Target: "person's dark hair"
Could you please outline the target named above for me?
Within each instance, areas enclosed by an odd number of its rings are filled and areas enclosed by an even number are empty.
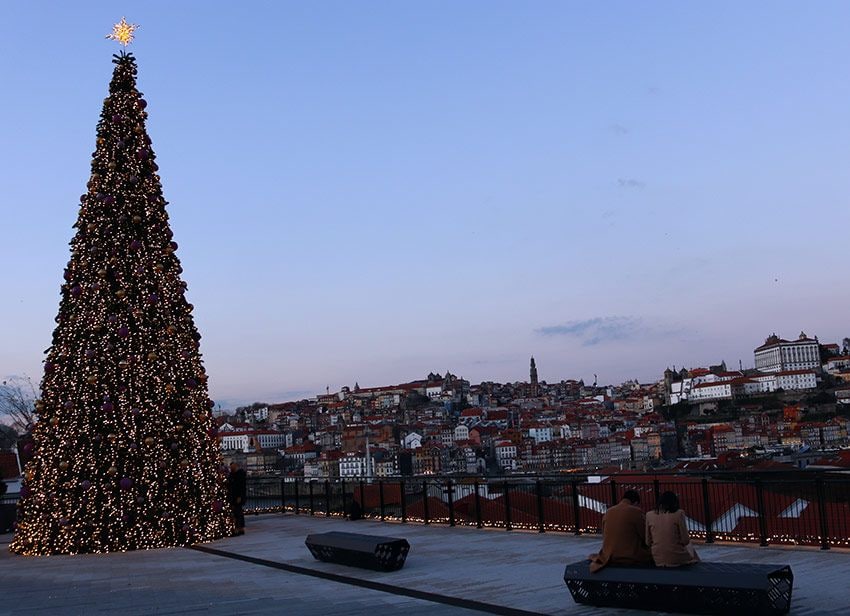
[[[666,491],[659,498],[655,509],[660,513],[676,513],[680,508],[679,500],[676,494],[670,491]]]
[[[623,498],[628,500],[635,504],[640,503],[640,496],[638,492],[634,490],[628,490],[623,493]]]

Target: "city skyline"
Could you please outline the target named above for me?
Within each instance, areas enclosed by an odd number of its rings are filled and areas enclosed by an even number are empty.
[[[362,386],[398,383],[447,369],[474,382],[525,380],[530,356],[536,357],[541,381],[657,379],[666,366],[752,363],[752,350],[772,333],[794,338],[802,329],[828,343],[842,341],[850,292],[829,267],[846,259],[840,230],[847,227],[850,85],[836,78],[850,45],[842,31],[850,6],[823,2],[814,12],[787,2],[765,7],[606,4],[600,7],[472,3],[459,7],[403,7],[385,3],[268,6],[263,10],[154,2],[139,7],[11,5],[4,25],[0,71],[7,85],[0,128],[14,146],[0,153],[6,202],[0,285],[6,290],[0,334],[0,377],[22,373],[40,381],[42,352],[49,344],[80,193],[84,191],[97,118],[115,45],[102,40],[120,11],[141,28],[132,49],[140,61],[139,84],[149,103],[149,126],[199,331],[212,397],[227,404],[299,398],[358,382]],[[256,30],[260,19],[275,26],[268,35]]]

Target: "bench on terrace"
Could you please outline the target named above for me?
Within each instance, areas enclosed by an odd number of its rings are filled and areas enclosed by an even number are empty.
[[[787,614],[790,608],[793,580],[791,568],[786,565],[747,564],[703,562],[677,568],[608,566],[595,573],[589,572],[589,560],[567,565],[564,575],[565,582],[577,603],[603,607],[615,607],[701,614],[745,614],[749,616]]]

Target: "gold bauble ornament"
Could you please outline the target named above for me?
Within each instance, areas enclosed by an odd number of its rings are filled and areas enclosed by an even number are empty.
[[[154,270],[158,272],[162,272],[164,269],[164,265],[160,263],[158,263],[154,265]]]
[[[175,326],[171,325],[170,325],[166,328],[166,332],[170,335],[171,335],[175,334],[177,330]]]
[[[148,353],[147,358],[150,361],[155,361],[159,358],[158,357],[157,353],[153,352],[149,352],[151,353]]]
[[[154,438],[149,436],[144,439],[144,441],[145,445],[150,446],[154,444]]]
[[[106,142],[105,138],[101,137],[97,138],[97,143],[98,145],[102,145]],[[105,102],[109,100],[107,99],[105,99]]]
[[[97,225],[93,223],[89,223],[88,225],[87,223],[86,229],[89,233],[93,232],[97,229]]]
[[[184,426],[180,424],[177,424],[175,427],[175,431],[177,432],[181,432],[183,430]]]
[[[185,468],[189,466],[189,461],[186,459],[182,459],[180,462],[180,466],[183,468]]]
[[[165,387],[165,391],[170,394],[170,393],[174,393],[176,389],[174,385],[170,383],[167,383]]]
[[[40,400],[36,400],[35,405],[34,404],[36,412],[41,412],[45,409],[45,405],[43,401],[39,399]]]
[[[113,161],[112,161],[108,163],[108,169],[110,170],[114,170],[117,168],[117,164]]]
[[[115,296],[119,299],[123,299],[126,295],[126,293],[123,289],[119,289],[119,290],[115,292]]]
[[[59,418],[54,416],[50,421],[51,425],[55,427],[56,426],[59,424]]]
[[[102,268],[98,270],[97,273],[100,277],[106,277],[107,273],[107,270],[104,268]]]
[[[107,439],[112,443],[114,443],[117,439],[117,435],[113,433],[111,433],[107,435]]]
[[[92,376],[87,377],[87,382],[92,385],[97,383],[97,377],[94,375],[90,375]]]
[[[134,215],[132,219],[135,224],[140,224],[142,221],[142,217],[138,215]]]
[[[115,475],[119,472],[118,471],[117,467],[113,466],[110,466],[107,472],[108,472],[109,475]]]
[[[69,467],[69,463],[66,461],[62,461],[59,465],[60,470],[64,471],[68,469]]]
[[[119,368],[124,369],[128,368],[129,366],[129,362],[125,360],[121,360],[118,365],[119,365]]]

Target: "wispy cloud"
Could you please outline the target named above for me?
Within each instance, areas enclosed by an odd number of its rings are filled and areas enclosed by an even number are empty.
[[[579,341],[582,346],[594,346],[606,342],[653,338],[662,338],[676,335],[678,331],[673,328],[661,328],[648,325],[642,318],[627,316],[602,316],[589,319],[569,321],[563,324],[540,327],[534,332],[547,337],[556,337],[561,336],[573,338]]]
[[[618,135],[623,136],[629,134],[630,130],[629,128],[619,124],[615,123],[610,125],[609,128],[612,132]]]
[[[632,178],[620,178],[616,181],[619,187],[625,189],[642,189],[646,187],[646,183],[638,179]]]

